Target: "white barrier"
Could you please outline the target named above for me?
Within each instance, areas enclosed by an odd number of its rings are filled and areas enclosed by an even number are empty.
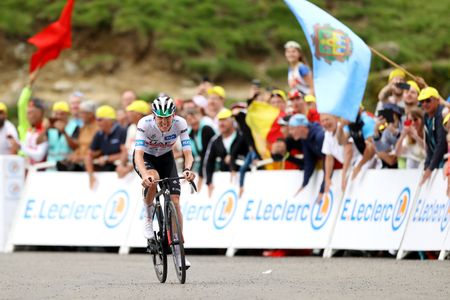
[[[136,207],[140,203],[139,192],[139,186],[135,186],[129,179],[119,180],[115,173],[100,173],[96,174],[99,184],[97,189],[93,192],[89,190],[87,173],[30,172],[27,179],[27,184],[18,211],[10,242],[14,245],[56,245],[79,246],[120,246],[125,242]]]
[[[302,182],[303,173],[298,171],[262,171],[251,174],[246,182],[246,191],[242,199],[240,199],[237,211],[238,227],[233,243],[233,248],[290,248],[294,249],[305,248],[325,248],[332,229],[331,222],[337,210],[337,204],[340,197],[340,191],[336,188],[340,185],[333,186],[332,191],[324,197],[324,201],[320,202],[316,201],[323,177],[322,172],[317,172],[311,179],[308,185],[298,196],[293,197]],[[340,171],[335,176],[340,176]]]
[[[442,232],[439,228],[444,224],[408,222],[408,215],[417,212],[422,217],[425,213],[413,204],[420,175],[420,170],[368,170],[361,179],[350,184],[343,198],[340,189],[340,172],[335,172],[331,191],[322,202],[315,202],[323,176],[322,172],[316,172],[307,187],[298,196],[292,197],[302,183],[302,171],[261,171],[249,173],[246,178],[245,193],[239,199],[236,179],[231,183],[229,173],[214,173],[215,190],[212,197],[208,199],[206,186],[197,194],[190,194],[189,185],[182,185],[181,207],[183,212],[184,234],[187,248],[226,248],[230,249],[249,248],[324,248],[378,250],[384,249],[403,250],[428,250],[428,241],[434,241],[432,249],[443,249],[448,227],[446,222]],[[29,176],[11,234],[10,245],[62,245],[85,246],[119,246],[124,254],[131,247],[145,247],[145,241],[142,235],[143,212],[142,207],[140,180],[134,173],[123,179],[118,179],[116,173],[97,173],[98,187],[94,192],[89,190],[87,173],[32,172]],[[442,180],[435,175],[416,199],[434,203],[434,207],[442,208],[445,191]],[[409,245],[415,241],[414,233],[427,225],[427,231],[420,231],[424,242]],[[445,216],[443,220],[448,221],[448,205]]]
[[[420,174],[420,170],[370,170],[361,177],[350,183],[343,198],[339,211],[336,226],[333,233],[330,248],[338,249],[381,250],[398,249],[405,229],[405,222],[410,212]]]
[[[21,193],[23,189],[24,181],[24,159],[18,156],[6,155],[2,155],[0,158],[0,174],[1,178],[0,187],[0,252],[3,252],[5,247],[8,233],[10,231],[11,223],[15,214],[16,208],[19,203]]]
[[[423,185],[415,201],[404,237],[397,256],[399,259],[403,257],[405,251],[438,251],[442,249],[445,240],[448,233],[448,229],[450,218],[450,199],[448,199],[445,192],[447,187],[442,174],[442,170],[436,170],[428,182]]]

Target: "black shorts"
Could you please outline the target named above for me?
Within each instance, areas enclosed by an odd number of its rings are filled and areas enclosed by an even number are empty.
[[[152,170],[152,169],[157,171],[161,179],[165,178],[178,177],[178,174],[174,157],[172,151],[169,152],[158,157],[145,153],[144,154],[144,160],[145,166],[147,170]],[[180,184],[179,180],[172,180],[169,182],[170,190],[170,194],[175,195],[180,195]],[[134,169],[141,178],[142,177],[135,163],[134,156],[133,152],[133,165]]]

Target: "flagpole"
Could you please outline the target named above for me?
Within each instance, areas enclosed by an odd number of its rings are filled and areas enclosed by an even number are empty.
[[[408,71],[403,67],[399,65],[381,53],[372,47],[370,45],[369,47],[371,51],[382,59],[390,64],[395,67],[402,70],[403,71],[408,75],[415,80],[417,80],[416,76],[411,73]]]

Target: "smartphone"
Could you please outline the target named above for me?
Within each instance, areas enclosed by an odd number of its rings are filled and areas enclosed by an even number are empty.
[[[401,89],[405,90],[409,90],[410,89],[410,85],[406,83],[402,82],[398,82],[400,83],[396,83],[396,86]]]
[[[394,112],[392,110],[388,109],[382,109],[384,110],[379,110],[378,115],[383,117],[388,123],[393,123],[394,121],[394,116],[393,118]]]
[[[252,83],[254,86],[259,88],[260,86],[261,88],[261,84],[260,80],[256,79],[254,79],[253,78]]]

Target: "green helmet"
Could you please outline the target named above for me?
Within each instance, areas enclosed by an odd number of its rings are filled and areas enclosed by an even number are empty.
[[[160,96],[153,101],[152,106],[152,110],[155,115],[159,117],[168,117],[173,115],[175,111],[176,107],[175,107],[173,99],[168,96]]]

